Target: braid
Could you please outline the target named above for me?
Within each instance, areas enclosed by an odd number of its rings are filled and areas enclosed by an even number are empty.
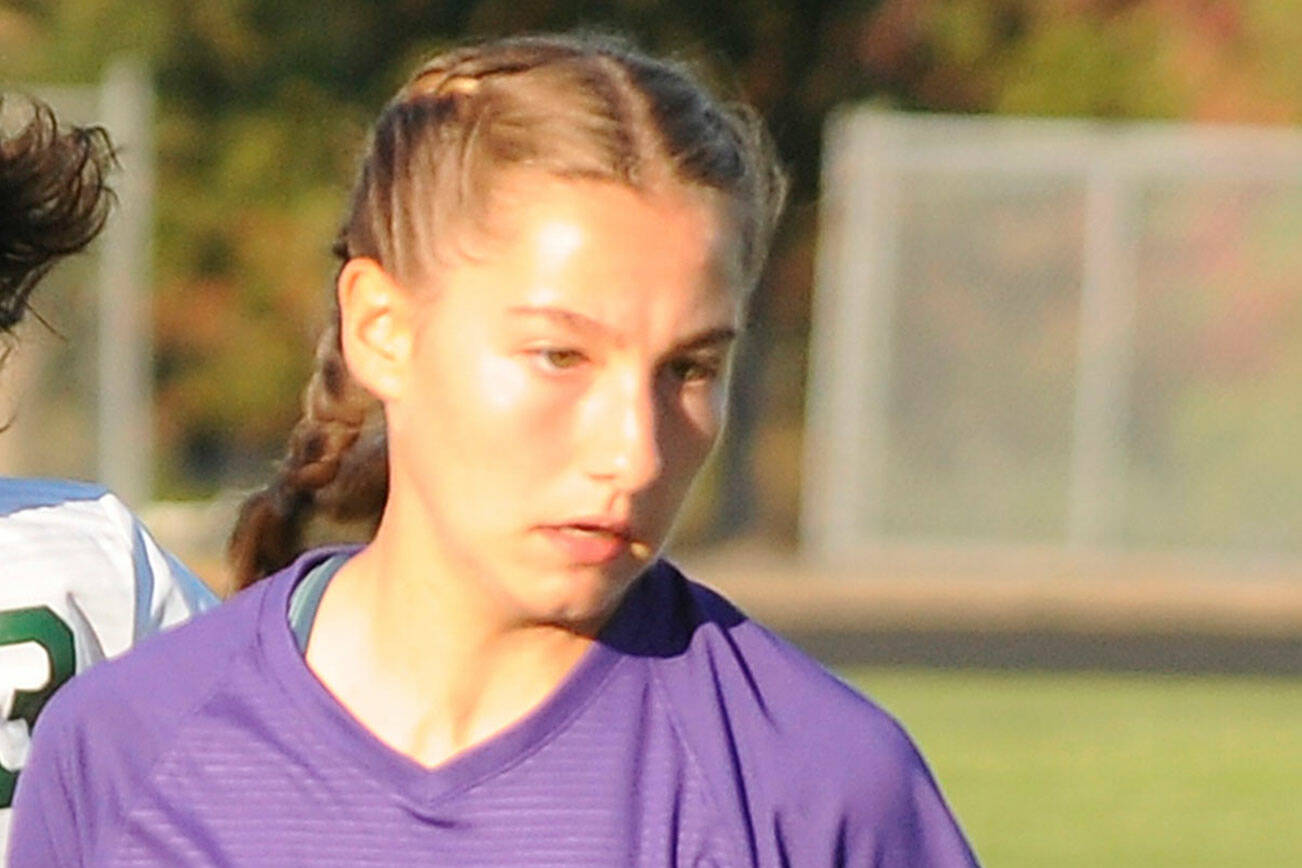
[[[290,436],[287,454],[271,484],[244,500],[227,549],[234,573],[236,591],[288,564],[301,549],[307,522],[317,513],[343,522],[377,517],[387,494],[387,469],[385,441],[376,399],[352,379],[342,357],[337,320],[319,339],[314,372],[304,393],[304,412]]]

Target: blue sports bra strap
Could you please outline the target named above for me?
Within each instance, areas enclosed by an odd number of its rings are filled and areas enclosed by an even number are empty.
[[[291,595],[288,614],[289,625],[300,653],[305,653],[313,624],[322,598],[330,581],[340,568],[349,558],[348,554],[340,553],[331,556],[315,566],[301,579]]]

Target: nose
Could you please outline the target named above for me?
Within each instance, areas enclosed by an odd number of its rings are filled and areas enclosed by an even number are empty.
[[[589,456],[589,473],[595,478],[611,482],[620,492],[633,493],[647,488],[662,472],[663,458],[659,440],[659,410],[654,382],[648,377],[629,373],[622,376],[612,376],[607,384],[594,396],[596,412],[590,414],[586,423],[589,429],[586,438],[591,445]]]

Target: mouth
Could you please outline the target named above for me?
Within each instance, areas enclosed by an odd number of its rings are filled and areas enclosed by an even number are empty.
[[[653,550],[650,544],[636,537],[634,533],[626,522],[613,520],[584,518],[553,525],[539,527],[544,536],[572,562],[584,565],[598,565],[613,561],[626,554],[640,561],[648,560]]]

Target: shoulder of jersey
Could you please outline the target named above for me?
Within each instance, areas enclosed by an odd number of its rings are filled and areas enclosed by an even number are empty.
[[[746,616],[717,592],[678,575],[695,611],[695,627],[680,666],[672,657],[663,661],[668,676],[664,681],[679,703],[697,702],[693,697],[724,695],[729,703],[725,713],[739,725],[735,732],[755,740],[756,754],[781,765],[798,756],[803,767],[847,782],[864,776],[901,779],[922,762],[909,735],[892,715],[846,684],[794,645]],[[718,691],[718,683],[726,685],[722,695]]]
[[[168,727],[168,722],[178,720],[206,698],[229,672],[237,656],[252,647],[266,590],[265,581],[179,626],[145,638],[121,656],[99,664],[72,679],[53,698],[42,715],[42,726],[48,717],[75,728],[93,723],[96,728],[117,726],[128,732],[138,725],[154,730]]]
[[[100,485],[70,480],[33,478],[0,478],[0,516],[24,510],[58,506],[68,503],[83,501],[96,501],[111,495],[107,489]]]
[[[675,593],[681,601],[664,606],[686,612],[690,636],[682,652],[652,659],[661,672],[658,682],[677,712],[677,723],[716,793],[745,792],[737,800],[750,806],[750,816],[784,818],[793,853],[832,855],[859,864],[873,855],[892,863],[973,866],[973,859],[923,759],[907,732],[892,716],[783,639],[748,618],[717,593],[679,577]]]

